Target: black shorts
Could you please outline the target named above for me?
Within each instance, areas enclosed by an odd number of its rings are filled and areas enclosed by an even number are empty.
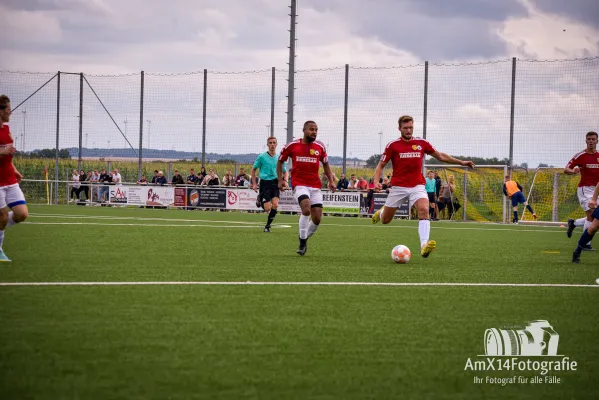
[[[436,199],[435,192],[427,192],[428,197],[429,201],[429,202],[434,203],[436,202]]]
[[[261,204],[267,203],[271,202],[273,198],[279,198],[280,194],[278,186],[278,179],[272,180],[261,180],[260,183],[259,194],[258,198]]]

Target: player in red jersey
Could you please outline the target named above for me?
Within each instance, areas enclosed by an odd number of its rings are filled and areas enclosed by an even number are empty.
[[[19,186],[22,176],[13,164],[13,155],[16,151],[9,127],[4,124],[9,122],[11,113],[10,99],[5,95],[0,95],[0,262],[9,262],[11,261],[5,254],[2,248],[5,233],[5,229],[25,220],[28,215],[28,211],[25,198]],[[10,207],[11,211],[7,211]]]
[[[474,168],[475,164],[471,161],[462,161],[438,151],[426,140],[419,138],[413,137],[413,118],[409,116],[401,116],[398,121],[401,137],[387,145],[374,174],[375,190],[381,190],[380,178],[387,163],[392,161],[393,171],[389,195],[384,206],[373,215],[372,219],[373,223],[378,223],[380,219],[384,225],[391,222],[399,205],[407,198],[410,210],[415,203],[418,212],[419,220],[419,232],[421,247],[421,256],[427,258],[436,247],[436,242],[429,239],[430,231],[429,208],[429,201],[425,186],[425,179],[422,173],[424,154],[432,156],[440,161]]]
[[[334,181],[334,177],[329,165],[326,149],[323,143],[316,140],[318,129],[317,124],[313,121],[305,121],[303,128],[304,138],[292,141],[282,149],[277,165],[277,172],[279,183],[279,187],[281,191],[288,189],[288,185],[284,178],[283,165],[290,157],[292,162],[291,174],[294,196],[300,207],[302,214],[299,220],[299,240],[300,244],[297,253],[303,256],[307,250],[307,241],[317,230],[322,218],[323,199],[321,189],[322,185],[319,174],[320,163],[322,163],[325,173],[328,179],[328,187],[333,193],[336,188]]]
[[[587,148],[583,151],[576,154],[567,165],[564,170],[565,174],[572,175],[580,173],[581,177],[577,191],[579,202],[587,216],[576,220],[569,218],[568,223],[567,237],[571,237],[572,233],[576,226],[584,226],[584,231],[589,228],[593,220],[593,211],[588,204],[592,197],[595,188],[599,181],[599,153],[597,152],[598,134],[592,131],[586,134],[586,140]],[[590,242],[582,249],[588,251],[593,251]]]

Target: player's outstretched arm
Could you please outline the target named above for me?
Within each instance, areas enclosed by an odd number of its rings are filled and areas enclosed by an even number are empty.
[[[431,156],[442,162],[453,164],[457,165],[466,166],[472,169],[476,166],[475,165],[472,161],[468,160],[459,160],[445,153],[444,153],[437,151],[433,153],[432,152]]]
[[[386,161],[382,160],[380,160],[376,168],[373,179],[374,185],[376,190],[380,190],[382,189],[382,185],[380,184],[380,180],[383,173],[384,168],[387,163]]]
[[[334,182],[335,178],[331,170],[330,166],[328,162],[323,162],[323,168],[326,175],[328,179],[328,187],[333,193],[336,189],[336,186]]]

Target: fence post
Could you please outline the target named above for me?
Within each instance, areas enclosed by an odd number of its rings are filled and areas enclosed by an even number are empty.
[[[58,204],[59,198],[59,188],[58,190],[59,184],[59,134],[60,122],[59,124],[60,118],[60,83],[61,73],[62,72],[58,71],[57,76],[57,93],[56,130],[56,143],[55,166],[55,181],[56,185],[55,192],[55,204]]]
[[[271,105],[270,126],[270,137],[274,137],[274,127],[275,105],[275,67],[272,67],[272,72],[271,93]]]
[[[463,191],[463,208],[462,206],[463,212],[463,221],[467,221],[467,212],[466,212],[468,200],[467,196],[468,194],[468,170],[466,169],[464,174],[463,183],[464,190]]]
[[[507,196],[502,196],[503,198],[503,223],[506,224],[507,222],[507,207],[508,201]],[[506,165],[504,165],[504,171],[503,175],[504,177],[508,175],[508,166]]]
[[[78,160],[78,171],[82,170],[82,157],[83,135],[82,128],[83,96],[83,73],[80,73],[80,80],[79,103],[79,137]]]
[[[553,189],[552,204],[552,221],[556,223],[559,219],[558,208],[559,183],[559,173],[554,173]]]
[[[168,169],[167,176],[168,182],[170,182],[172,181],[173,171],[173,165],[172,161],[169,161],[167,165],[168,165]]]
[[[144,71],[141,71],[141,80],[140,85],[141,83],[140,94],[140,120],[139,143],[139,147],[138,168],[138,180],[141,179],[143,167],[142,163],[143,161],[143,129],[144,107]]]
[[[513,165],[513,157],[514,135],[514,121],[515,99],[515,95],[516,73],[516,59],[517,58],[513,57],[512,62],[512,66],[511,99],[510,126],[509,163],[510,170]]]
[[[296,22],[297,0],[291,0],[290,9],[290,27],[289,31],[290,35],[289,52],[289,59],[288,66],[289,64],[288,81],[288,88],[287,121],[287,137],[286,143],[290,143],[293,139],[294,109],[294,94],[295,86],[294,88],[296,47]]]
[[[207,90],[207,69],[204,69],[203,90],[203,111],[202,134],[202,152],[201,163],[203,167],[205,164],[205,159],[206,153],[205,149],[206,143],[206,112]]]
[[[428,61],[425,61],[424,88],[424,93],[423,116],[423,139],[427,139],[427,119],[428,97]],[[425,177],[427,168],[425,159],[423,159],[423,167],[422,172]]]
[[[343,161],[342,172],[345,176],[346,173],[347,159],[347,131],[348,109],[348,100],[349,78],[349,64],[345,64],[345,84],[344,107],[344,117],[343,140]]]

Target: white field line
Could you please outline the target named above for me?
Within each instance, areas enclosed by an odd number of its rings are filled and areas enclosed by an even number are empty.
[[[263,225],[219,225],[197,224],[168,224],[126,223],[108,223],[86,222],[23,222],[23,224],[30,225],[84,225],[107,226],[119,226],[154,227],[176,227],[180,228],[193,227],[199,227],[222,228],[229,229],[233,228],[250,229],[263,228]],[[280,228],[291,228],[291,225],[277,225],[273,224],[273,227]]]
[[[70,215],[66,214],[47,214],[29,213],[30,217],[49,218],[79,219],[120,220],[149,221],[189,222],[203,222],[216,223],[263,226],[263,222],[234,221],[230,220],[177,219],[161,218],[129,217],[109,216]],[[470,227],[457,227],[439,226],[435,223],[431,225],[431,229],[450,230],[464,230],[487,231],[501,231],[524,232],[555,233],[564,233],[564,230],[538,229],[524,229],[502,228]],[[373,228],[380,228],[376,225],[368,224],[338,224],[326,223],[326,216],[320,226],[348,227]],[[418,227],[414,220],[414,225],[410,226],[398,225],[394,224],[384,225],[385,228],[408,229],[417,229]],[[297,225],[297,223],[288,222],[284,225],[279,225],[286,227],[289,225]],[[110,224],[117,226],[119,224]],[[164,227],[169,225],[160,225]],[[277,226],[276,222],[273,226]]]
[[[240,286],[244,285],[255,286],[380,286],[403,287],[436,287],[440,286],[449,287],[548,287],[555,288],[559,287],[566,288],[590,288],[599,289],[599,285],[595,284],[570,284],[514,283],[472,283],[458,282],[454,283],[446,282],[271,282],[233,281],[229,282],[225,281],[221,282],[217,281],[167,281],[161,282],[149,281],[147,282],[0,282],[0,286],[135,286],[158,285],[198,285],[221,286]]]
[[[73,219],[83,219],[114,220],[150,221],[184,222],[195,222],[199,223],[203,222],[218,223],[226,223],[242,225],[264,225],[263,222],[238,221],[228,220],[223,221],[215,220],[189,219],[163,218],[128,217],[114,216],[99,216],[79,215],[57,214],[44,214],[30,213],[28,217],[41,218],[50,218]]]

